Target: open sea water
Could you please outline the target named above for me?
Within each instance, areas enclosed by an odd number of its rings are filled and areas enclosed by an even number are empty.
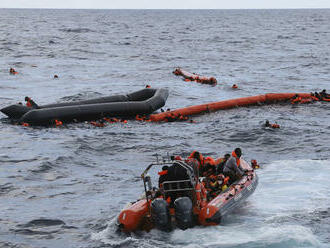
[[[163,123],[143,123],[132,120],[126,124],[116,123],[99,129],[87,123],[72,124],[59,128],[32,128],[13,125],[1,114],[0,131],[0,247],[45,247],[50,248],[75,247],[178,247],[273,248],[330,247],[330,103],[318,102],[313,104],[293,106],[289,104],[265,105],[221,111],[193,117],[194,123],[183,122]],[[39,104],[87,99],[95,97],[129,93],[144,88],[146,84],[169,89],[170,94],[165,107],[173,109],[198,104],[274,92],[311,92],[329,89],[330,69],[330,10],[82,10],[36,10],[0,9],[0,108],[25,100],[24,96],[30,96]],[[209,156],[219,157],[237,147],[241,147],[245,160],[257,159],[262,167],[258,172],[259,184],[254,194],[219,227],[196,227],[186,231],[176,230],[168,234],[154,230],[148,233],[142,232],[129,235],[117,233],[115,226],[116,217],[127,202],[135,200],[143,190],[140,174],[147,165],[155,160],[155,154],[190,152],[195,149]],[[218,85],[213,87],[192,82],[185,82],[171,73],[177,65],[191,72],[218,78]],[[262,127],[266,119],[281,125],[280,129],[272,130]],[[14,77],[7,72],[12,66],[20,73]],[[232,84],[238,84],[239,90],[230,89]],[[58,80],[53,79],[54,74],[59,76]]]

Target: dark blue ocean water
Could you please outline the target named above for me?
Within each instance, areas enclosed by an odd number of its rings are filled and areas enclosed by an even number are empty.
[[[178,247],[275,248],[330,247],[330,145],[330,105],[326,103],[293,106],[286,104],[233,109],[194,117],[195,123],[178,122],[170,123],[145,123],[130,121],[126,124],[118,123],[97,129],[88,123],[72,124],[62,128],[28,128],[9,124],[3,114],[0,125],[0,247]],[[173,109],[203,103],[274,92],[308,92],[329,89],[330,67],[330,10],[82,10],[34,10],[0,9],[0,108],[24,100],[24,96],[30,96],[39,104],[86,99],[94,97],[128,93],[141,89],[147,84],[168,89],[170,94],[165,107]],[[260,181],[258,188],[245,204],[220,226],[204,228],[198,227],[188,231],[177,230],[171,233],[152,232],[126,235],[116,233],[114,223],[117,215],[125,204],[136,199],[143,190],[139,177],[143,169],[159,154],[189,152],[195,149],[217,158],[238,146],[242,148],[245,160],[256,158],[263,167],[258,173]],[[182,81],[171,73],[176,66],[207,76],[216,76],[219,84],[215,87]],[[281,125],[279,130],[269,130],[261,127],[266,119]],[[14,77],[7,72],[12,66],[20,73]],[[234,83],[240,87],[237,91],[230,88]],[[60,75],[58,80],[53,79],[54,74]]]

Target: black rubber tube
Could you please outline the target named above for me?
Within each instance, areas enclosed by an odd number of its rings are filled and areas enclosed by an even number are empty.
[[[31,125],[48,125],[53,124],[55,119],[64,122],[95,120],[104,117],[133,117],[137,115],[149,114],[164,106],[168,96],[168,90],[164,89],[143,89],[143,90],[127,95],[127,100],[123,102],[94,103],[64,106],[49,107],[47,108],[33,109],[24,114],[19,120],[20,123],[28,123]]]

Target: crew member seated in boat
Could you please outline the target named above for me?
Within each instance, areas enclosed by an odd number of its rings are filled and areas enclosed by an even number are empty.
[[[231,157],[229,158],[225,164],[224,168],[223,173],[227,178],[227,175],[230,179],[229,180],[229,184],[231,184],[236,181],[240,179],[244,174],[244,171],[240,165],[240,158],[242,154],[241,150],[240,148],[236,148],[232,153]]]
[[[26,96],[25,99],[27,108],[28,107],[39,109],[39,107],[31,98]]]
[[[221,191],[221,186],[219,182],[216,177],[208,177],[207,179],[206,177],[204,184],[205,182],[205,187],[207,191],[207,200],[209,201],[211,200],[218,195]]]
[[[208,201],[212,200],[215,197],[220,193],[228,188],[228,183],[229,177],[226,177],[222,174],[216,176],[214,175],[212,175],[203,179],[203,184],[207,191],[207,197]]]
[[[216,173],[216,165],[215,160],[211,157],[207,157],[203,160],[204,162],[203,166],[201,166],[200,175],[202,176],[206,176],[215,175]]]
[[[218,175],[223,173],[223,169],[226,162],[230,157],[230,154],[225,154],[223,158],[220,158],[215,161],[216,165],[216,174]]]

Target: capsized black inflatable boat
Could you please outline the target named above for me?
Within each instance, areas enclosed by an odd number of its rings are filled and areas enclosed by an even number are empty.
[[[168,90],[164,89],[159,89],[147,88],[125,95],[118,95],[93,99],[82,101],[59,103],[40,106],[36,109],[17,104],[6,107],[0,110],[2,113],[6,114],[9,118],[16,119],[21,123],[28,123],[31,125],[49,125],[54,123],[54,120],[59,120],[63,122],[94,120],[106,117],[135,117],[136,114],[140,115],[149,114],[164,106],[168,96]]]

